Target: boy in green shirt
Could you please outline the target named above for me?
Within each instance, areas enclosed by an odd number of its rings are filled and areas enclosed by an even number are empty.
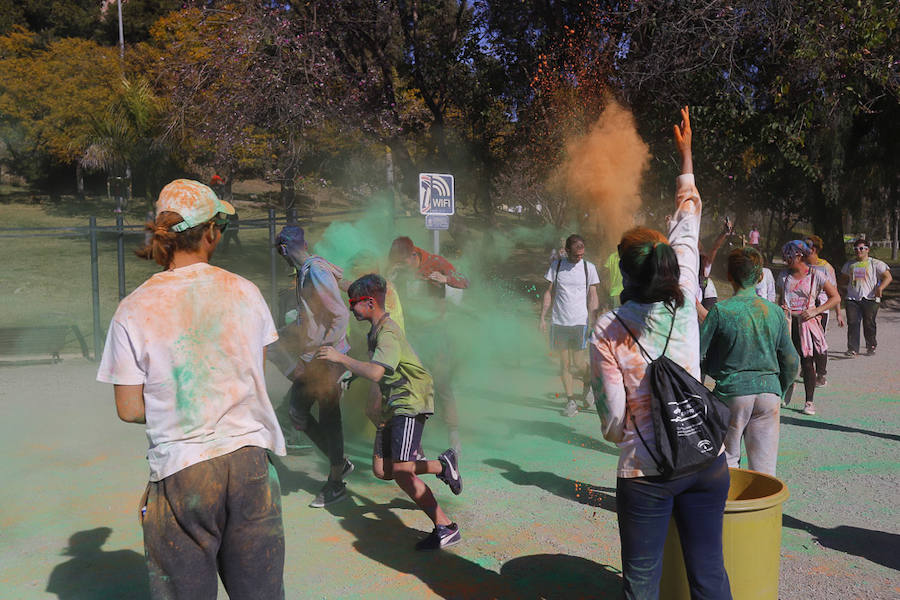
[[[377,427],[373,456],[373,472],[378,479],[393,480],[431,519],[435,527],[430,535],[415,545],[417,550],[434,550],[457,544],[461,539],[460,527],[449,519],[439,506],[431,490],[417,475],[433,474],[446,483],[454,494],[461,494],[462,486],[456,452],[451,448],[441,454],[437,460],[416,460],[425,422],[434,411],[432,378],[406,339],[403,331],[384,309],[387,287],[385,279],[376,274],[368,274],[354,281],[348,289],[350,308],[357,320],[367,320],[373,325],[368,335],[370,362],[359,361],[328,346],[321,347],[315,357],[341,365],[357,376],[365,377],[379,384],[382,396],[367,407],[366,414]]]

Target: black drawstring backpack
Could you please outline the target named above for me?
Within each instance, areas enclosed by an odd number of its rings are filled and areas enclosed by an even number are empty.
[[[651,385],[651,410],[655,441],[655,451],[651,450],[639,430],[632,413],[631,419],[638,435],[663,477],[674,478],[701,470],[716,458],[723,443],[730,419],[730,409],[699,381],[678,364],[665,356],[675,319],[674,309],[670,328],[662,354],[653,360],[622,319],[613,314],[633,339],[649,364],[646,373]]]

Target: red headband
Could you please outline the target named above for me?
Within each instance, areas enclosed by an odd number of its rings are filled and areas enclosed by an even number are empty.
[[[375,301],[375,298],[371,296],[361,296],[359,297],[351,298],[349,299],[349,303],[351,306],[357,303],[362,301],[369,300]]]

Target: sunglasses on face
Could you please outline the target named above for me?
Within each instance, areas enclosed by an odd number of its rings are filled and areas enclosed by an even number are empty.
[[[220,212],[212,221],[216,228],[222,233],[226,231],[228,224],[228,219]]]
[[[374,302],[374,297],[370,296],[362,296],[349,299],[349,304],[351,308],[357,303],[370,300]]]
[[[855,251],[864,251],[870,249],[866,246],[857,246],[856,248],[855,246]]]

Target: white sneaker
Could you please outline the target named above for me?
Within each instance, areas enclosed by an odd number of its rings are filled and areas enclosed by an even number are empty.
[[[816,413],[815,407],[813,402],[806,402],[804,407],[801,411],[802,414],[809,415],[815,415]]]
[[[569,399],[565,407],[561,412],[562,416],[572,417],[579,412],[576,404],[573,399]]]

